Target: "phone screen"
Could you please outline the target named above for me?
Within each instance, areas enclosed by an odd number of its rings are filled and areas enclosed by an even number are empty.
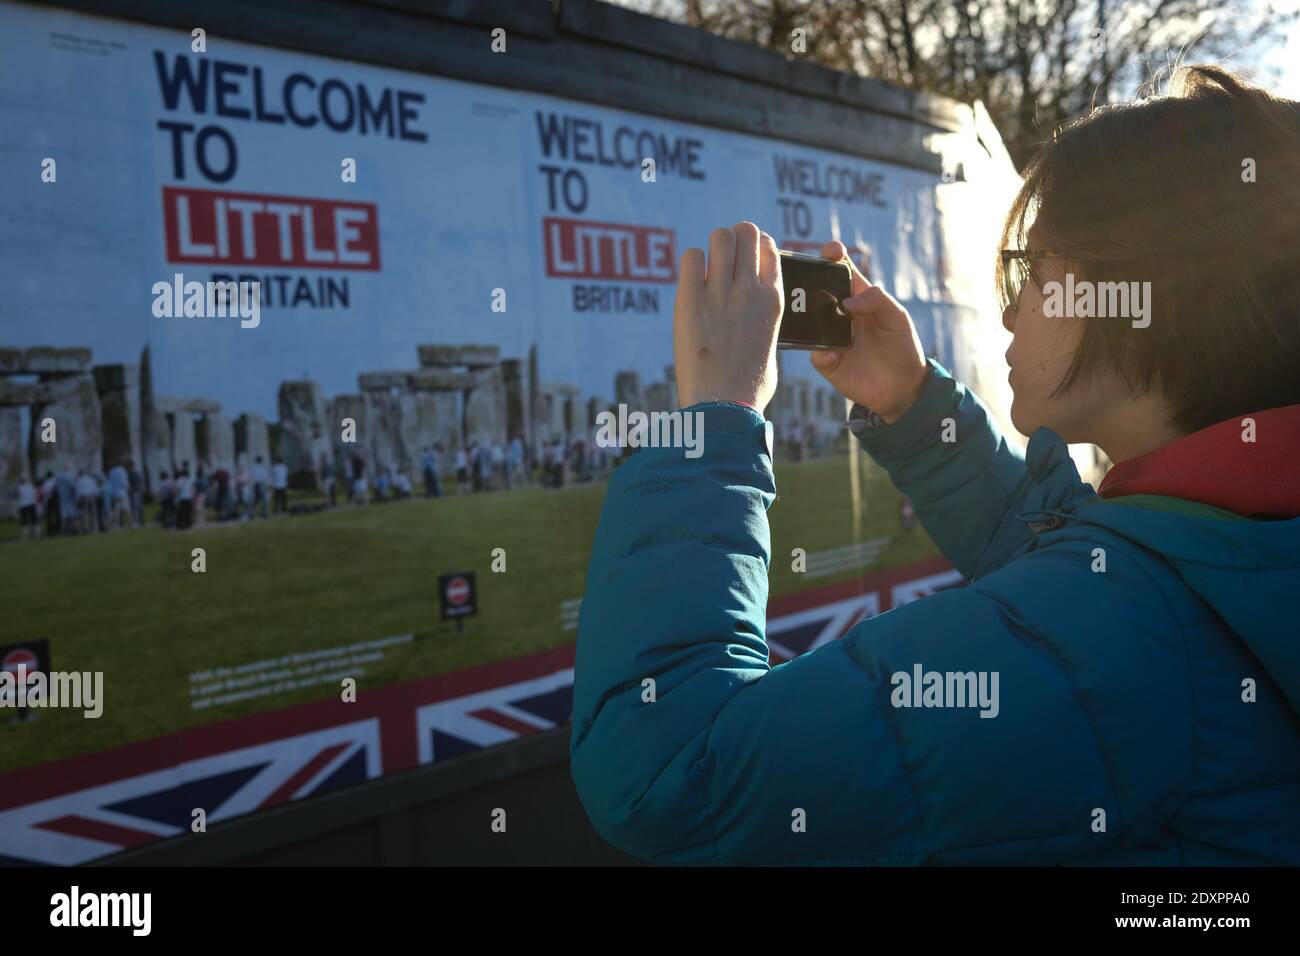
[[[851,347],[853,340],[852,317],[841,309],[839,303],[852,295],[852,277],[849,265],[819,257],[781,250],[780,257],[785,303],[777,344],[778,348],[810,349]]]

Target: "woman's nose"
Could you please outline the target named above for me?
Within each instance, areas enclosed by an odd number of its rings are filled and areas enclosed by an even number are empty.
[[[1011,305],[1004,309],[1002,316],[1002,324],[1007,331],[1014,333],[1015,321],[1015,311]]]

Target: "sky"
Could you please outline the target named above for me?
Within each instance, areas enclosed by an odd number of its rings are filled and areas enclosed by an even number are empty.
[[[1275,91],[1289,98],[1300,100],[1300,24],[1293,24],[1281,34],[1280,41],[1264,55],[1263,61],[1266,65],[1279,69],[1281,73]]]

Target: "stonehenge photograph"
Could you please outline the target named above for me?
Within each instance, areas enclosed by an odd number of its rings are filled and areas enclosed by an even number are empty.
[[[311,378],[285,379],[275,386],[276,421],[202,397],[162,395],[155,387],[150,347],[144,345],[135,363],[96,364],[90,349],[71,347],[0,348],[0,522],[17,520],[23,479],[38,487],[62,474],[90,476],[102,489],[117,466],[138,474],[139,489],[131,489],[151,504],[182,471],[203,483],[224,470],[234,482],[240,473],[263,469],[284,471],[282,491],[328,493],[332,476],[343,478],[344,499],[352,498],[358,479],[374,494],[375,484],[413,487],[426,480],[431,451],[440,486],[463,468],[476,476],[478,454],[502,458],[487,480],[490,487],[531,482],[534,468],[547,469],[549,456],[561,455],[562,472],[580,481],[607,476],[619,449],[598,449],[595,440],[597,416],[603,411],[671,411],[677,408],[674,367],[665,365],[662,379],[643,383],[636,370],[613,371],[609,395],[584,395],[577,385],[540,379],[538,347],[534,342],[526,357],[502,357],[496,344],[420,344],[410,368],[358,372],[356,392],[329,395]],[[783,376],[770,410],[780,443],[795,459],[827,449],[844,413],[829,387]],[[220,521],[225,512],[214,493],[206,501]]]

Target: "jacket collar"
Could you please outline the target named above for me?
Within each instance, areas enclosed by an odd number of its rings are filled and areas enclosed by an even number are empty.
[[[1215,506],[1240,514],[1289,517],[1300,516],[1300,469],[1295,460],[1300,450],[1300,404],[1262,411],[1221,422],[1186,436],[1144,455],[1116,464],[1101,483],[1097,493],[1104,498],[1140,494],[1164,495]]]

